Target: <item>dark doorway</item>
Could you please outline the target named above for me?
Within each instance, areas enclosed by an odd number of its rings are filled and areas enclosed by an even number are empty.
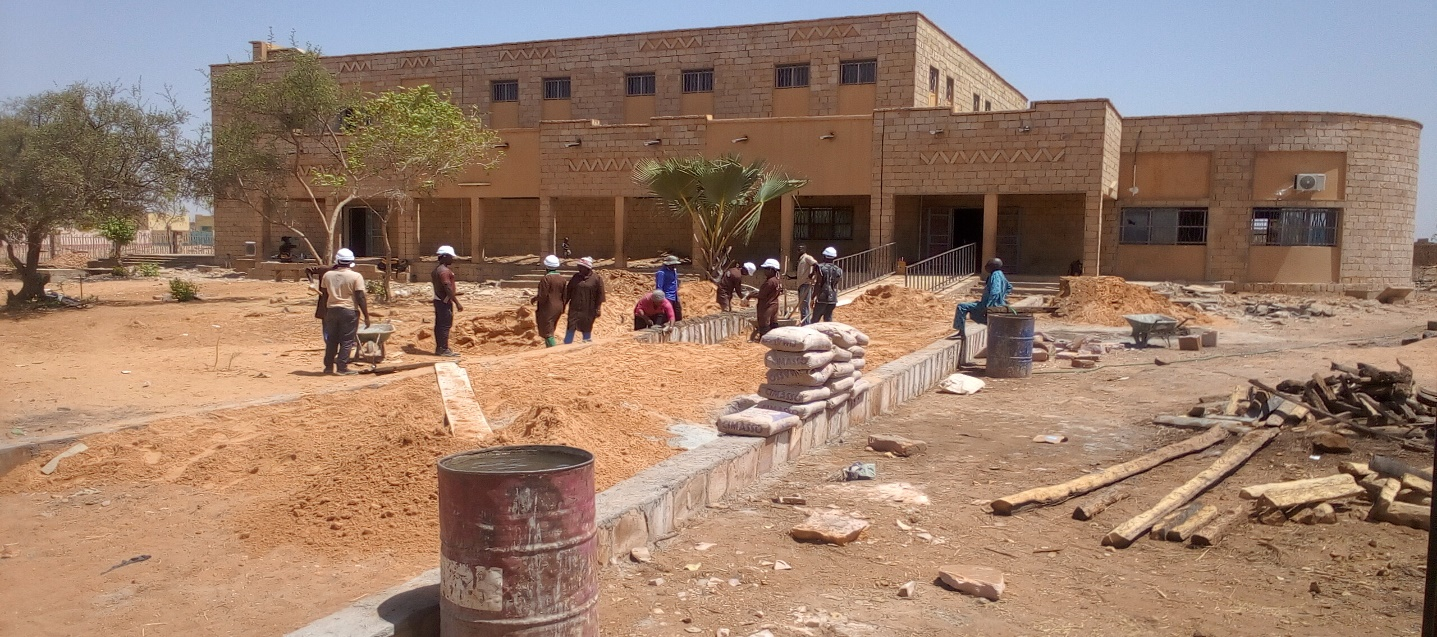
[[[953,213],[954,224],[953,231],[953,247],[959,247],[970,244],[976,244],[977,248],[975,254],[983,255],[983,224],[984,212],[983,208],[954,208]]]
[[[349,248],[358,257],[380,256],[383,251],[380,217],[372,209],[357,207],[347,209],[343,221],[345,247]]]
[[[943,207],[925,209],[922,230],[923,236],[923,259],[969,244],[977,244],[978,248],[977,254],[981,254],[983,239],[983,208],[964,208]]]

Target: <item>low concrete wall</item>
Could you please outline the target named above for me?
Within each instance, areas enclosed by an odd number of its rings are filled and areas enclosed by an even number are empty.
[[[755,316],[754,311],[746,312],[726,312],[675,322],[671,331],[658,330],[652,329],[635,332],[635,339],[647,343],[684,342],[707,344],[716,344],[736,335],[749,333],[752,329],[751,321]]]
[[[804,420],[798,427],[767,438],[723,436],[707,444],[668,459],[596,495],[599,559],[605,562],[672,534],[705,508],[754,483],[765,474],[875,416],[890,413],[904,402],[925,393],[958,367],[964,342],[942,340],[863,375],[872,384],[868,391],[845,404]],[[367,598],[290,634],[286,637],[436,637],[439,596],[435,568],[406,583]]]

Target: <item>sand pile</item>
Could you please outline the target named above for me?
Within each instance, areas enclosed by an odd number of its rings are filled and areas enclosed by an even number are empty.
[[[1207,315],[1173,303],[1167,298],[1144,286],[1128,283],[1122,277],[1108,276],[1061,277],[1059,295],[1054,298],[1055,315],[1071,322],[1112,326],[1128,326],[1122,315],[1153,313],[1163,314],[1180,319],[1189,318],[1195,323],[1211,323]]]
[[[870,336],[872,342],[866,349],[869,370],[927,345],[951,333],[951,318],[954,310],[953,305],[927,292],[890,284],[873,286],[862,293],[849,304],[835,309],[835,320],[855,326]]]
[[[86,268],[92,259],[88,253],[76,252],[67,252],[62,254],[57,255],[44,263],[44,267],[55,268],[72,268],[79,269]]]

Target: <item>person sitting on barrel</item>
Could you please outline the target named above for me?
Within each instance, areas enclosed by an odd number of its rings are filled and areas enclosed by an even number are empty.
[[[1007,296],[1012,290],[1012,286],[1002,271],[1003,264],[1000,258],[992,258],[985,264],[986,280],[983,294],[979,301],[958,303],[952,326],[958,332],[949,338],[955,340],[966,338],[966,321],[969,316],[977,323],[986,324],[989,308],[1007,306]]]

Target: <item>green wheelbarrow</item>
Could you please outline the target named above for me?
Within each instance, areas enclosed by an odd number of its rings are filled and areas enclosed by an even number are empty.
[[[1139,347],[1147,347],[1150,339],[1155,336],[1163,338],[1168,346],[1171,346],[1171,338],[1185,334],[1187,330],[1182,327],[1188,319],[1179,320],[1171,316],[1150,313],[1144,314],[1124,315],[1123,318],[1131,325],[1133,342]]]

